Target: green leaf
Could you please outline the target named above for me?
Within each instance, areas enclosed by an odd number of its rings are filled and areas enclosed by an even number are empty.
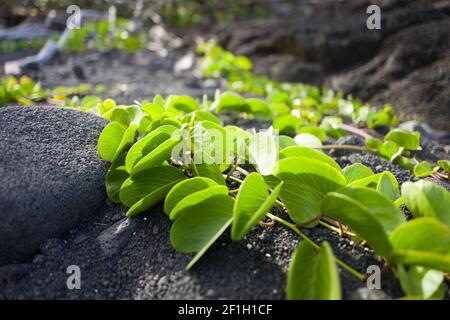
[[[251,137],[249,141],[248,150],[249,154],[250,162],[256,166],[256,168],[261,175],[271,175],[278,159],[278,146],[273,136],[272,130],[267,131],[259,132]]]
[[[185,212],[190,210],[197,204],[201,202],[206,199],[219,194],[224,195],[228,195],[229,192],[226,186],[216,184],[216,186],[212,186],[202,190],[194,192],[181,200],[178,204],[177,203],[171,212],[169,216],[171,220],[175,220]]]
[[[226,181],[222,174],[219,164],[214,163],[214,159],[207,155],[208,154],[202,153],[203,161],[200,163],[195,163],[195,161],[189,165],[191,169],[194,176],[206,177],[211,179],[222,185],[226,185]]]
[[[328,116],[323,118],[320,127],[324,129],[327,133],[328,134],[334,138],[338,138],[346,135],[346,131],[339,126],[343,123],[342,119],[338,117]]]
[[[154,190],[143,198],[139,200],[130,207],[126,214],[127,217],[131,217],[147,210],[159,202],[162,201],[169,191],[179,180],[176,180],[165,185],[159,188]]]
[[[414,167],[419,163],[415,158],[409,158],[402,156],[400,156],[395,159],[394,163],[398,165],[404,169],[408,170],[413,171]]]
[[[134,176],[127,179],[123,184],[120,191],[120,199],[123,204],[129,207],[133,206],[136,202],[155,191],[162,188],[165,190],[166,186],[171,186],[175,183],[184,179],[185,177],[180,169],[170,166],[161,166],[155,167],[140,172]]]
[[[296,133],[298,134],[303,133],[307,133],[313,135],[319,139],[322,143],[325,142],[326,138],[326,134],[325,130],[319,127],[307,125],[306,125],[297,129]]]
[[[125,153],[123,153],[115,159],[108,170],[106,177],[106,187],[107,195],[109,200],[115,203],[120,203],[119,193],[121,186],[125,180],[129,177],[129,175],[124,166],[125,158]]]
[[[102,159],[107,161],[112,162],[120,145],[126,130],[122,125],[117,122],[111,122],[105,127],[100,135],[98,142],[98,150],[99,154]]]
[[[144,137],[139,140],[131,147],[126,156],[125,165],[128,172],[132,172],[131,171],[135,164],[151,151],[152,151],[165,141],[170,138],[173,133],[177,128],[173,126],[168,125],[164,125],[159,127],[152,131]]]
[[[279,184],[269,196],[268,190],[263,178],[260,174],[253,172],[248,175],[242,183],[234,205],[233,214],[233,222],[231,232],[231,238],[235,241],[241,240],[271,209],[279,193],[282,183]]]
[[[148,103],[142,106],[142,111],[148,114],[153,121],[157,121],[161,119],[162,116],[165,111],[164,107],[153,103]]]
[[[321,207],[324,195],[315,189],[301,182],[294,179],[284,180],[279,195],[287,209],[290,218],[296,223],[300,225],[313,226],[317,223],[316,219],[321,215]]]
[[[246,99],[235,93],[227,91],[222,93],[219,98],[215,100],[211,107],[211,109],[216,111],[217,113],[221,113],[224,111],[247,112],[246,113],[252,112],[246,101]]]
[[[301,133],[297,135],[296,135],[294,139],[296,141],[297,145],[312,148],[318,148],[322,147],[322,144],[320,140],[315,136],[311,134],[307,133]]]
[[[433,217],[450,226],[450,193],[444,188],[435,184],[430,181],[422,180],[415,183],[405,182],[402,186],[402,197],[406,205],[414,217]]]
[[[127,108],[121,107],[117,107],[112,110],[111,109],[111,113],[110,120],[113,121],[119,122],[120,124],[126,127],[127,127],[130,125],[131,121],[130,115],[129,114],[126,109]],[[102,116],[106,117],[105,115]]]
[[[378,139],[370,137],[369,137],[365,139],[365,145],[368,149],[379,150],[381,147],[383,143],[383,142]]]
[[[383,140],[387,141],[391,141],[402,147],[407,150],[412,150],[412,151],[420,149],[420,133],[416,131],[414,132],[410,132],[406,130],[397,128],[390,130]]]
[[[182,139],[182,137],[178,135],[179,136],[174,136],[166,140],[153,150],[137,162],[135,166],[131,169],[131,176],[133,177],[143,171],[153,167],[161,165],[163,161],[170,159],[172,154],[172,150]]]
[[[214,186],[218,185],[215,181],[209,178],[201,177],[193,177],[193,178],[182,181],[176,184],[170,191],[167,195],[164,205],[164,210],[167,215],[169,215],[175,206],[182,200],[191,194],[208,188]]]
[[[172,244],[177,251],[183,253],[198,252],[188,265],[187,269],[191,268],[203,255],[207,250],[223,233],[231,223],[234,201],[229,195],[215,195],[191,207],[191,210],[185,212],[176,220],[172,226],[170,234],[170,239]]]
[[[198,101],[193,98],[189,96],[184,95],[178,96],[172,95],[167,98],[165,109],[167,110],[167,111],[175,113],[179,112],[183,112],[188,113],[196,110],[200,107]]]
[[[443,169],[445,172],[450,173],[450,160],[439,160],[438,163],[439,167]]]
[[[398,156],[399,156],[402,151],[402,150],[398,144],[392,141],[385,141],[381,146],[379,150],[380,155],[386,159],[390,161],[392,161]]]
[[[422,161],[415,166],[413,170],[414,175],[420,178],[429,176],[430,175],[433,173],[433,168],[430,163],[426,161]]]
[[[346,179],[339,170],[324,162],[316,159],[303,157],[289,157],[278,161],[273,173],[275,176],[283,181],[290,180],[296,180],[313,188],[323,194],[333,191],[345,185],[346,183]]]
[[[297,145],[294,139],[288,136],[284,135],[280,135],[278,140],[279,148],[282,149],[292,146],[296,146]]]
[[[297,117],[293,115],[289,114],[285,115],[282,115],[275,118],[273,122],[273,127],[281,133],[294,133],[297,131],[297,127],[298,127],[304,124],[304,121]]]
[[[414,219],[403,225],[398,227],[390,236],[390,241],[394,250],[394,254],[391,258],[391,262],[398,263],[415,265],[419,265],[447,272],[450,271],[450,228],[446,225],[433,218],[424,217]]]
[[[392,173],[388,171],[384,171],[381,175],[378,181],[376,189],[378,192],[382,193],[388,197],[391,201],[395,201],[399,196],[399,188],[398,183],[395,177]]]
[[[192,119],[192,115],[195,117],[193,118],[194,122],[206,121],[209,121],[215,123],[219,125],[223,125],[221,119],[216,116],[212,113],[208,111],[201,110],[197,110],[194,112],[190,113],[186,114],[186,115],[183,122],[189,123],[188,122]]]
[[[314,159],[325,163],[340,171],[341,169],[339,165],[335,160],[321,152],[307,147],[301,146],[292,146],[285,148],[280,151],[280,159],[288,158],[293,157],[302,157]]]
[[[250,98],[246,99],[247,106],[250,108],[250,112],[255,115],[265,118],[271,118],[271,111],[267,103],[264,101],[260,99],[256,98]]]
[[[342,171],[347,180],[348,184],[358,180],[366,178],[374,175],[373,171],[371,169],[360,163],[355,163],[353,164],[348,166],[343,169]]]
[[[402,288],[406,295],[411,296],[418,296],[427,299],[443,299],[445,292],[444,290],[445,286],[443,282],[444,278],[443,272],[419,266],[412,266],[407,272],[402,265],[398,265],[397,268],[398,277]]]
[[[363,187],[345,187],[335,192],[329,193],[325,198],[322,205],[322,213],[342,222],[357,232],[359,236],[366,240],[373,249],[379,254],[387,258],[391,255],[392,247],[388,239],[391,232],[406,221],[402,212],[396,207],[383,195],[371,189]]]
[[[341,288],[339,275],[331,248],[325,241],[317,254],[313,248],[307,241],[301,241],[294,253],[289,269],[287,284],[287,298],[290,300],[341,300]]]

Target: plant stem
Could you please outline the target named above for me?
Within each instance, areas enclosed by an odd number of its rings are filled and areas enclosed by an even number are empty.
[[[265,214],[271,219],[276,221],[284,225],[289,228],[302,238],[302,239],[306,241],[317,250],[320,250],[320,246],[318,245],[298,229],[295,224],[291,223],[290,223],[279,217],[270,213]],[[354,269],[339,259],[335,257],[335,259],[336,263],[346,270],[359,279],[359,280],[364,281],[365,277],[365,276]]]
[[[226,178],[228,180],[234,181],[239,183],[243,183],[244,182],[240,179],[230,175],[231,176],[223,175],[225,179]]]
[[[238,166],[236,167],[236,171],[237,171],[244,175],[244,176],[248,176],[250,173],[244,169]]]
[[[340,124],[339,126],[346,131],[347,131],[354,134],[358,135],[364,138],[373,138],[371,135],[360,129],[346,124]]]
[[[238,161],[236,161],[236,162],[233,166],[229,171],[227,174],[226,178],[224,179],[228,180],[229,178],[236,169],[237,169],[238,165]]]

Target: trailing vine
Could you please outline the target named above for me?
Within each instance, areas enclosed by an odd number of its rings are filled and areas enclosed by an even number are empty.
[[[187,96],[169,96],[166,100],[157,95],[153,100],[130,106],[117,106],[110,98],[94,108],[101,114],[112,121],[103,129],[98,145],[100,157],[112,163],[105,180],[109,200],[128,206],[126,215],[130,217],[148,210],[157,203],[164,200],[164,211],[173,222],[170,233],[171,243],[178,252],[196,254],[186,268],[192,268],[220,236],[228,231],[233,241],[239,241],[265,218],[285,226],[302,238],[299,247],[295,250],[288,274],[287,296],[293,299],[340,299],[341,295],[338,265],[363,282],[365,276],[334,256],[330,246],[326,243],[316,244],[302,232],[301,228],[313,228],[319,225],[368,245],[388,264],[399,279],[407,297],[442,298],[444,293],[444,276],[450,269],[450,196],[447,190],[429,181],[408,182],[400,186],[390,171],[374,174],[371,169],[359,163],[355,163],[342,169],[335,161],[320,150],[324,146],[312,148],[301,144],[303,140],[284,136],[277,138],[272,131],[248,132],[236,126],[222,124],[220,113],[232,110],[241,112],[245,103],[245,112],[256,117],[270,112],[263,100],[255,98],[244,98],[228,92],[218,95],[212,103],[205,99],[201,102]],[[410,149],[417,149],[418,137],[413,133],[414,140],[397,138],[394,130],[384,140],[395,141]],[[274,206],[287,213],[291,221],[285,220],[270,211]],[[398,207],[404,203],[414,216],[409,222]],[[222,137],[233,137],[228,143],[230,154],[220,148]],[[264,147],[258,150],[254,149],[254,142],[265,141]],[[222,162],[208,161],[220,155]],[[269,162],[275,151],[278,160]],[[232,174],[238,172],[246,178],[241,179]],[[245,150],[238,157],[234,156],[237,150]],[[230,190],[230,182],[239,187]],[[431,286],[432,290],[425,290],[425,283]],[[200,155],[202,161],[193,161]]]

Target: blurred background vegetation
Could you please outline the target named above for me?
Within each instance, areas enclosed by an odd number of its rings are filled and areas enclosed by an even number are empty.
[[[182,28],[194,26],[207,26],[216,23],[234,21],[245,18],[250,18],[263,17],[269,15],[272,11],[274,3],[278,4],[282,3],[287,5],[296,2],[293,0],[75,0],[24,0],[20,1],[14,0],[2,0],[0,17],[4,22],[4,27],[10,27],[30,17],[39,17],[46,16],[51,9],[63,10],[69,6],[75,4],[84,9],[91,9],[105,12],[111,6],[115,6],[119,15],[126,18],[138,18],[144,20],[152,18],[157,13],[165,24],[170,27],[177,28]]]

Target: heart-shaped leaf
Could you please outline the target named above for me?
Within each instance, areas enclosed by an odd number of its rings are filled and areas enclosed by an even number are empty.
[[[249,154],[250,162],[254,164],[261,175],[271,175],[278,159],[278,145],[273,137],[273,133],[271,129],[267,131],[259,132],[251,137],[249,141],[248,150]]]
[[[438,163],[439,167],[445,171],[446,173],[450,173],[450,160],[439,160]]]
[[[175,206],[182,200],[188,196],[194,193],[208,188],[214,186],[218,185],[215,181],[209,178],[201,177],[195,177],[190,179],[185,180],[178,183],[173,187],[167,195],[164,205],[164,210],[167,215],[169,215]]]
[[[138,161],[131,171],[131,176],[133,177],[143,171],[156,166],[161,165],[163,161],[170,159],[172,154],[172,150],[175,146],[181,142],[182,138],[179,134],[168,139],[162,143],[148,154]]]
[[[286,114],[288,115],[281,115],[275,118],[273,122],[273,127],[281,133],[296,133],[298,127],[304,124],[304,121],[300,119],[300,118],[290,114]]]
[[[384,140],[393,142],[407,150],[416,150],[420,149],[420,133],[416,131],[414,132],[410,132],[403,129],[396,128],[389,131],[387,135],[385,136]]]
[[[339,275],[332,250],[328,243],[324,241],[318,253],[307,241],[301,241],[293,255],[288,274],[287,287],[287,298],[291,300],[341,300],[341,288]]]
[[[177,168],[170,166],[161,166],[155,167],[140,172],[134,176],[127,179],[122,185],[120,192],[120,199],[122,203],[129,207],[133,206],[136,202],[155,191],[162,188],[165,190],[167,186],[173,187],[173,184],[185,178],[184,174]]]
[[[178,96],[172,95],[167,98],[165,109],[167,110],[167,111],[175,113],[182,112],[188,113],[196,110],[200,107],[198,101],[193,98],[189,96],[184,95]]]
[[[246,101],[246,99],[237,94],[233,92],[223,92],[219,97],[219,98],[215,100],[211,107],[211,109],[216,111],[217,113],[221,113],[224,111],[247,112],[247,113],[252,111]]]
[[[209,198],[215,195],[228,195],[228,190],[226,186],[216,184],[215,186],[212,186],[203,190],[197,191],[191,194],[184,198],[174,207],[170,213],[170,219],[175,220],[185,212],[191,210],[194,206],[208,198]]]
[[[391,172],[387,171],[386,171],[381,174],[381,175],[378,181],[376,189],[379,192],[384,194],[385,195],[392,201],[396,200],[399,196],[399,190],[398,183],[395,177]]]
[[[288,158],[293,157],[303,157],[315,159],[325,163],[340,171],[341,169],[337,162],[333,159],[325,154],[319,151],[303,146],[290,146],[285,148],[280,151],[280,159]]]
[[[102,159],[107,161],[112,162],[121,143],[123,137],[125,133],[126,129],[124,126],[117,122],[110,122],[102,131],[99,138],[98,143],[98,150],[99,154]]]
[[[273,172],[275,176],[283,181],[290,180],[295,180],[307,185],[312,188],[315,189],[323,194],[333,191],[345,185],[346,183],[346,179],[339,170],[324,162],[312,158],[302,157],[291,157],[279,160]]]
[[[188,211],[179,216],[172,226],[170,234],[170,239],[172,244],[177,251],[185,253],[194,252],[198,252],[188,265],[187,269],[191,268],[203,255],[214,242],[219,238],[232,222],[232,216],[234,201],[230,196],[220,194],[208,198],[194,206]]]
[[[177,128],[173,126],[168,125],[164,125],[159,127],[152,131],[144,137],[139,140],[131,147],[126,156],[125,165],[128,172],[131,172],[133,166],[147,154],[152,151],[165,141],[170,138],[173,133]]]
[[[357,180],[363,179],[374,175],[373,171],[371,169],[360,163],[355,163],[353,164],[348,166],[343,169],[342,171],[347,180],[348,185],[349,184]]]
[[[263,118],[270,119],[272,114],[267,103],[264,101],[260,99],[256,98],[248,98],[247,100],[246,98],[246,103],[250,109],[250,112],[254,115]]]
[[[433,173],[433,169],[432,165],[428,162],[427,161],[423,161],[414,166],[413,172],[416,177],[420,177],[421,178],[429,176]]]
[[[270,210],[275,202],[281,187],[282,183],[277,186],[269,196],[267,187],[262,176],[255,172],[253,172],[246,177],[241,186],[234,205],[233,214],[233,222],[231,232],[231,236],[234,241],[241,240]]]
[[[406,205],[414,217],[435,217],[448,226],[450,226],[450,193],[444,188],[435,184],[430,181],[421,180],[415,183],[405,182],[402,186],[402,197]]]

